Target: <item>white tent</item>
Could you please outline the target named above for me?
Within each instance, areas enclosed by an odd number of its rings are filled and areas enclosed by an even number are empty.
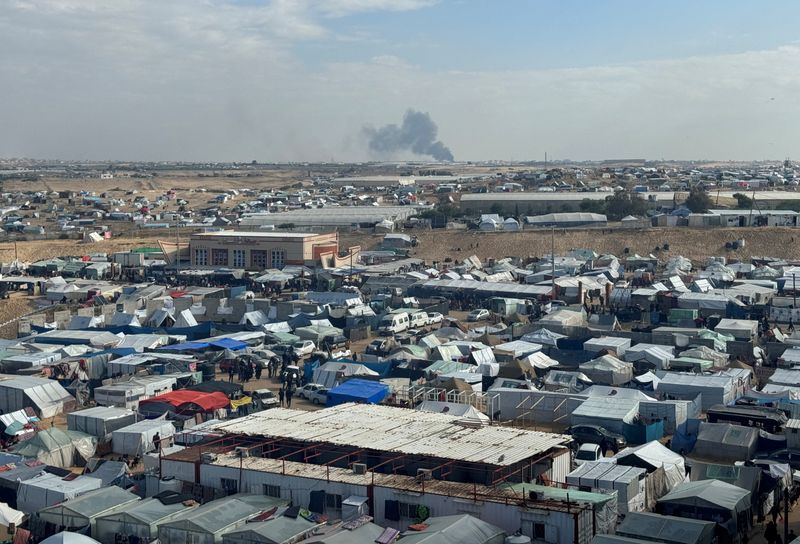
[[[566,338],[566,336],[549,330],[545,328],[542,328],[524,335],[520,339],[524,341],[529,342],[556,347],[558,339]]]
[[[74,398],[56,381],[47,379],[25,376],[11,375],[0,375],[0,409],[4,413],[12,412],[32,406],[39,416],[44,419],[50,418],[64,411],[65,405],[74,402]]]
[[[743,340],[748,341],[756,336],[758,329],[758,322],[754,320],[734,319],[722,319],[714,329],[715,332],[732,336],[738,340]]]
[[[117,454],[140,455],[152,450],[154,448],[153,439],[156,433],[162,440],[175,435],[175,427],[171,422],[159,419],[152,420],[144,420],[119,429],[112,432],[112,451]]]
[[[69,468],[89,459],[95,454],[97,439],[92,436],[81,432],[71,431],[64,431],[56,426],[40,431],[31,438],[16,445],[12,451],[16,454],[29,459],[36,459],[46,464],[64,468]]]
[[[574,410],[571,417],[571,421],[573,425],[585,424],[598,425],[621,435],[625,424],[632,424],[639,411],[639,400],[632,398],[606,397],[590,397]]]
[[[88,476],[82,476],[69,480],[57,475],[44,472],[38,476],[20,482],[17,492],[17,507],[24,512],[29,514],[40,510],[48,506],[54,505],[92,490],[102,488],[102,480]]]
[[[130,410],[113,407],[98,406],[71,413],[67,415],[68,430],[83,432],[99,438],[104,438],[113,431],[132,424],[136,422],[136,413]]]
[[[618,465],[642,467],[652,472],[659,468],[664,469],[668,489],[672,489],[680,483],[686,481],[686,470],[683,456],[671,451],[657,440],[640,446],[627,448],[614,456]]]
[[[40,544],[99,544],[97,541],[87,536],[77,533],[65,531],[51,536],[41,541]]]
[[[25,513],[12,508],[5,503],[0,502],[0,526],[8,527],[12,524],[17,526],[23,521]]]
[[[361,376],[378,376],[378,373],[361,364],[332,361],[330,361],[315,369],[312,382],[324,385],[329,388],[340,382],[346,377]]]
[[[633,376],[633,364],[622,361],[611,355],[604,355],[579,366],[579,370],[585,374],[595,383],[610,385],[621,385],[630,382]]]

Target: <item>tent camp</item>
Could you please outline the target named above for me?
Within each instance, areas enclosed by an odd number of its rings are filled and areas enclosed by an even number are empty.
[[[715,523],[708,521],[643,512],[631,512],[617,528],[616,534],[620,536],[670,544],[712,544],[715,540]]]
[[[663,375],[657,386],[657,392],[668,398],[686,399],[695,397],[698,393],[702,394],[701,400],[703,412],[717,404],[731,404],[735,399],[737,395],[731,376],[721,375],[709,375],[687,374],[668,372]]]
[[[81,475],[76,478],[64,477],[49,473],[43,473],[37,476],[24,481],[19,484],[17,498],[17,509],[29,514],[78,496],[82,494],[102,487],[102,481],[96,478]]]
[[[630,382],[633,376],[633,364],[622,361],[611,355],[604,355],[580,365],[579,370],[586,375],[595,383],[607,385],[622,385]]]
[[[98,517],[95,522],[94,537],[103,544],[116,544],[119,537],[126,537],[130,543],[132,537],[136,537],[145,542],[149,542],[157,537],[159,525],[172,520],[180,516],[185,512],[197,507],[197,503],[187,502],[186,497],[173,492],[163,492],[155,497],[145,499],[122,510],[104,514]]]
[[[752,340],[757,335],[758,329],[758,322],[754,320],[736,319],[721,319],[714,329],[715,332],[733,337],[737,340],[748,341]]]
[[[81,465],[95,454],[97,441],[95,437],[82,432],[72,431],[64,431],[56,427],[40,431],[33,437],[16,445],[12,450],[16,454],[31,459],[35,459],[43,463],[64,468]]]
[[[83,432],[101,439],[109,435],[115,430],[127,426],[136,422],[136,413],[126,409],[111,407],[98,406],[67,414],[68,430]]]
[[[296,542],[312,535],[317,528],[324,527],[326,524],[308,520],[300,515],[292,518],[281,515],[267,521],[247,523],[244,528],[221,535],[223,544],[288,544]]]
[[[687,478],[683,456],[670,450],[658,441],[654,441],[635,447],[627,448],[614,456],[618,465],[645,468],[650,474],[660,468],[664,469],[667,488],[672,489]]]
[[[184,513],[175,519],[159,525],[158,530],[159,541],[164,544],[184,544],[189,541],[195,544],[211,544],[220,543],[222,535],[245,525],[248,519],[271,508],[287,506],[289,501],[260,495],[250,495],[238,494],[209,502],[197,508]]]
[[[553,332],[545,328],[542,328],[523,335],[520,339],[527,342],[530,342],[547,346],[557,347],[558,340],[566,337],[565,335]]]
[[[36,515],[39,520],[49,524],[57,530],[84,530],[88,527],[90,534],[95,537],[95,520],[99,516],[116,512],[131,507],[140,500],[138,496],[117,486],[110,486],[93,490],[55,505],[40,510]],[[48,531],[52,531],[52,527],[48,527]]]
[[[355,378],[344,382],[328,391],[327,396],[327,406],[334,406],[350,402],[366,404],[376,404],[381,402],[389,395],[390,389],[388,385],[380,382]]]
[[[723,528],[727,530],[731,542],[740,542],[740,535],[745,535],[749,533],[751,517],[750,512],[751,505],[749,492],[733,485],[717,480],[704,480],[683,483],[657,501],[657,511],[661,514],[715,521]]]
[[[425,522],[426,527],[420,531],[411,530],[404,532],[401,541],[405,544],[501,544],[505,542],[506,532],[500,528],[467,514],[428,518]]]
[[[577,393],[582,391],[592,385],[592,381],[588,376],[581,372],[576,372],[557,370],[550,370],[544,378],[544,385],[546,390],[551,391],[561,391],[569,393]]]
[[[313,378],[313,382],[323,385],[328,388],[332,387],[341,382],[346,378],[354,376],[378,376],[379,374],[363,365],[358,363],[353,363],[333,361],[329,361],[314,370]]]
[[[112,431],[112,452],[122,455],[125,454],[133,456],[143,454],[154,449],[153,438],[157,433],[162,440],[175,435],[175,426],[169,421],[159,419],[154,420],[144,420],[116,430]]]
[[[618,494],[618,509],[620,513],[637,512],[645,509],[646,477],[647,473],[646,469],[638,467],[632,467],[601,461],[603,462],[587,462],[580,465],[573,471],[566,476],[566,484],[583,489],[588,489],[594,492],[609,492],[614,489]]]
[[[632,424],[639,411],[639,400],[634,398],[607,396],[597,397],[590,397],[573,410],[571,418],[572,425],[587,424],[598,425],[618,434],[623,434],[625,424]]]
[[[139,401],[139,411],[144,417],[153,418],[166,414],[171,417],[176,417],[182,419],[201,413],[212,414],[220,410],[225,410],[230,404],[230,400],[224,392],[206,392],[182,389],[170,392]]]
[[[476,408],[470,404],[425,400],[414,409],[427,412],[442,413],[458,417],[464,419],[471,419],[480,422],[481,424],[488,425],[491,419]]]
[[[725,423],[714,423],[700,422],[694,454],[705,459],[709,459],[732,462],[737,461],[745,461],[754,458],[758,444],[759,432],[757,428]]]
[[[42,419],[51,418],[62,412],[74,402],[74,398],[57,382],[52,380],[27,376],[11,375],[0,375],[0,409],[4,413],[13,412],[31,406]]]

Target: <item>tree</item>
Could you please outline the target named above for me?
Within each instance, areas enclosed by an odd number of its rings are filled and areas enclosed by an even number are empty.
[[[742,209],[748,209],[752,208],[753,204],[753,199],[741,193],[736,193],[732,196],[737,200],[737,208]]]
[[[706,213],[712,205],[712,201],[707,192],[700,190],[692,190],[686,200],[685,205],[692,213]]]
[[[638,196],[632,198],[631,194],[625,191],[620,191],[606,198],[605,205],[606,214],[610,220],[617,221],[628,215],[634,215],[638,216],[645,215],[649,206],[646,201]]]

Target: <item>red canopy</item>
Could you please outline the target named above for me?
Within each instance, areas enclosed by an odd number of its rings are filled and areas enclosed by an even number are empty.
[[[140,401],[140,403],[159,402],[166,403],[178,408],[190,403],[198,406],[204,411],[210,411],[227,407],[231,404],[228,398],[223,392],[211,392],[213,393],[185,390],[177,390]]]

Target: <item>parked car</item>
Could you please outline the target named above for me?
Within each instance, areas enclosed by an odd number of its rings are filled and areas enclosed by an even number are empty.
[[[294,353],[294,346],[289,344],[274,344],[269,346],[266,348],[274,353],[279,357],[281,357],[286,353],[290,354]]]
[[[489,318],[490,314],[489,310],[485,309],[475,309],[470,312],[467,316],[467,321],[472,322],[476,322],[485,320]]]
[[[309,394],[325,387],[322,384],[310,383],[305,385],[301,388],[297,389],[296,395],[301,398],[309,400]]]
[[[428,312],[428,318],[427,322],[429,326],[441,324],[443,321],[443,315],[438,312]]]
[[[329,335],[324,337],[321,343],[321,347],[326,348],[332,350],[344,347],[348,344],[348,338],[341,334],[335,335]]]
[[[279,401],[274,392],[268,389],[261,389],[253,391],[250,395],[255,405],[261,409],[267,409],[276,407],[279,405]]]
[[[389,355],[393,349],[397,348],[397,342],[392,338],[386,338],[382,339],[376,339],[369,343],[366,348],[365,353],[369,355],[382,356]]]
[[[764,459],[790,465],[792,470],[800,470],[800,452],[787,449],[781,449],[768,454],[761,454],[756,456],[756,459]]]
[[[299,341],[293,344],[294,352],[298,357],[303,357],[310,354],[315,351],[316,347],[313,341],[307,340]]]
[[[316,405],[325,405],[327,402],[327,394],[329,389],[323,387],[309,393],[307,399]]]
[[[616,453],[623,448],[627,446],[627,442],[623,436],[612,432],[600,426],[584,424],[585,425],[576,425],[567,429],[565,433],[573,437],[578,444],[597,444],[603,452],[610,450]]]
[[[348,359],[352,357],[352,351],[348,349],[337,349],[332,351],[331,352],[331,359]]]
[[[577,451],[574,458],[574,462],[577,467],[587,462],[597,461],[603,457],[603,453],[599,445],[592,443],[585,443],[580,446]]]

